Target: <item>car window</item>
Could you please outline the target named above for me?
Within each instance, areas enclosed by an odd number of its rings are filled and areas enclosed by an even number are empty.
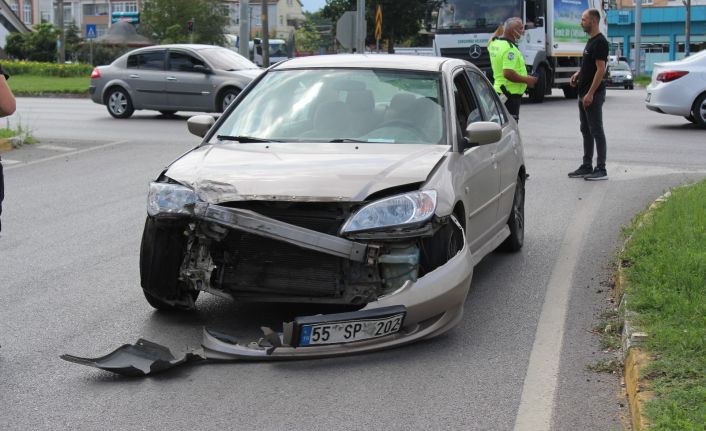
[[[401,70],[352,68],[346,69],[272,70],[267,73],[230,114],[216,134],[234,136],[247,136],[291,142],[323,142],[353,140],[361,142],[392,144],[397,143],[425,144],[434,145],[444,142],[444,115],[441,79],[441,74],[437,72],[413,72]]]
[[[503,110],[499,106],[499,100],[496,93],[485,78],[473,71],[467,71],[466,72],[470,80],[472,86],[475,92],[485,121],[490,121],[502,125],[506,121]]]
[[[246,58],[237,53],[225,48],[219,47],[212,47],[214,48],[201,49],[198,51],[199,55],[206,59],[214,69],[230,71],[233,71],[245,69],[259,69],[258,66]]]
[[[127,67],[130,68],[152,70],[164,70],[164,51],[152,51],[148,52],[143,52],[134,54],[129,56],[127,62]]]
[[[459,71],[454,78],[453,84],[454,92],[454,102],[456,113],[456,119],[462,134],[470,123],[482,121],[482,114],[470,87],[465,74]]]
[[[186,53],[180,52],[170,51],[169,56],[169,70],[172,71],[189,72],[193,72],[196,65],[205,66],[203,61],[193,56]]]

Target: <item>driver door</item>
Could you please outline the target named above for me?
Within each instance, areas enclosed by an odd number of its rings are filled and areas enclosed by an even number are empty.
[[[195,70],[195,66],[201,66],[210,69],[203,60],[187,52],[182,51],[170,50],[167,68],[166,84],[167,102],[170,109],[179,110],[211,111],[215,110],[215,88],[212,75],[202,70]]]

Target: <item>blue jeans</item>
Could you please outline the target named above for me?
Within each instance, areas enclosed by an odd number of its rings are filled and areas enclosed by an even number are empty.
[[[580,114],[580,129],[583,136],[583,145],[584,149],[583,162],[584,165],[592,165],[592,161],[594,152],[594,142],[596,147],[597,157],[596,167],[605,169],[607,146],[603,125],[602,116],[602,107],[605,100],[606,91],[605,88],[601,88],[595,92],[592,104],[585,108],[582,102],[583,98],[581,96],[578,101]]]

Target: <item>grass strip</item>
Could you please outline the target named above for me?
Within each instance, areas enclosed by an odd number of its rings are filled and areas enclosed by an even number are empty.
[[[632,238],[622,256],[631,265],[624,271],[629,281],[626,290],[629,308],[639,313],[633,323],[649,334],[645,347],[654,360],[647,369],[646,373],[656,397],[646,405],[646,416],[652,425],[651,429],[664,430],[706,430],[706,181],[691,186],[675,189],[667,200],[645,217],[635,218],[642,221],[642,226],[636,221],[625,230]]]
[[[31,95],[39,95],[52,93],[59,94],[87,94],[90,81],[90,77],[61,77],[47,76],[25,75],[16,75],[11,77],[8,83],[13,92],[16,96]]]

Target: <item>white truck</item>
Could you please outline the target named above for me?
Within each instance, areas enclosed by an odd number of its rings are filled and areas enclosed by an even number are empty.
[[[281,39],[268,39],[269,49],[269,63],[271,65],[290,58],[286,40]],[[263,57],[262,40],[259,38],[255,38],[249,41],[249,59],[261,67],[263,66]],[[237,35],[225,34],[226,47],[239,53],[239,36]]]
[[[526,25],[525,35],[518,44],[530,72],[537,71],[538,81],[534,88],[528,91],[531,101],[537,103],[542,102],[545,95],[551,94],[551,88],[562,88],[566,98],[576,98],[576,89],[569,86],[570,76],[579,68],[584,46],[588,38],[580,24],[582,12],[589,8],[597,8],[601,13],[600,30],[607,36],[607,24],[604,8],[604,0],[486,0],[447,0],[439,10],[434,44],[434,55],[465,59],[481,68],[492,79],[491,65],[487,49],[488,40],[496,29],[505,19],[515,16],[522,18]]]

